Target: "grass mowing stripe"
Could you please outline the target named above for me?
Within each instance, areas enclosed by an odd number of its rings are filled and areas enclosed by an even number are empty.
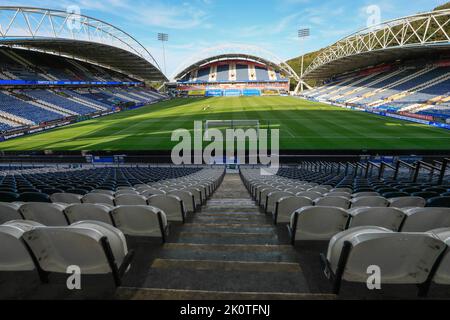
[[[217,120],[260,120],[262,128],[266,127],[269,121],[272,128],[280,128],[281,149],[292,150],[389,149],[450,150],[450,132],[445,130],[423,125],[345,109],[289,97],[246,97],[232,98],[222,97],[215,98],[176,99],[138,109],[91,120],[39,134],[31,135],[0,143],[0,151],[62,150],[66,151],[77,150],[133,151],[170,150],[176,143],[170,141],[172,131],[181,128],[192,130],[194,121]]]

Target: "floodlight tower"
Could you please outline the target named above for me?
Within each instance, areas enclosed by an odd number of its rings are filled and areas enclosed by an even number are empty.
[[[300,41],[300,52],[304,51],[303,50],[303,41],[310,36],[310,29],[308,28],[303,28],[298,30],[298,37]],[[301,71],[299,85],[298,83],[295,93],[298,94],[299,89],[302,93],[303,92],[305,84],[303,80],[304,66],[304,53],[302,53],[301,58]]]
[[[165,46],[165,42],[168,42],[169,40],[169,35],[165,33],[158,33],[158,40],[162,42],[163,54],[164,72],[167,76],[166,61]]]

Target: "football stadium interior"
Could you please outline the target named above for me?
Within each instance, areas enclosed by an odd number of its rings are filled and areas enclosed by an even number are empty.
[[[148,50],[130,34],[94,17],[82,16],[76,33],[69,27],[70,15],[62,10],[0,6],[0,299],[244,300],[435,299],[450,299],[450,8],[388,21],[359,31],[320,51],[302,74],[288,63],[245,52],[220,53],[195,61],[169,79]],[[244,126],[280,130],[280,156],[280,167],[275,175],[263,174],[268,165],[251,165],[232,157],[209,163],[175,165],[170,161],[173,131],[183,127],[194,132],[194,120],[208,126]],[[68,275],[81,274],[82,290],[68,283]],[[382,288],[368,286],[372,275],[379,272]],[[300,82],[307,88],[298,92]]]

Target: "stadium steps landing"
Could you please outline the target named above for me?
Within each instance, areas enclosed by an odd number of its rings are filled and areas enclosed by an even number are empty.
[[[334,295],[328,294],[328,290],[307,281],[318,277],[310,276],[308,257],[300,254],[298,250],[289,245],[286,232],[274,226],[269,218],[261,212],[246,190],[238,174],[228,174],[221,186],[203,209],[191,217],[186,224],[173,227],[168,243],[164,245],[155,245],[148,247],[140,245],[137,251],[135,263],[115,295],[119,299],[154,300],[293,300],[334,299]],[[319,263],[318,256],[313,256]],[[313,262],[313,267],[320,267]]]

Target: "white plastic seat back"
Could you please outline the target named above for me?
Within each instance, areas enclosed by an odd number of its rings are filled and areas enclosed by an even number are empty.
[[[352,246],[345,268],[343,279],[350,282],[358,282],[366,283],[368,279],[367,269],[371,266],[377,266],[382,270],[381,277],[381,284],[422,284],[428,279],[430,271],[436,262],[438,258],[446,249],[446,245],[436,237],[422,233],[397,233],[381,230],[370,230],[366,232],[361,230],[352,234],[353,229],[348,230],[351,235],[343,239],[339,239],[339,243],[349,242]],[[328,255],[329,261],[333,271],[336,272],[342,249],[339,245],[334,245],[330,244],[331,251]]]
[[[105,236],[106,236],[110,245],[115,259],[118,267],[121,265],[125,257],[128,253],[128,249],[126,240],[125,236],[123,232],[109,224],[98,221],[81,221],[73,224],[71,227],[76,228],[92,228],[100,232]]]
[[[201,206],[202,204],[202,197],[201,192],[199,189],[192,187],[188,187],[190,188],[187,188],[180,191],[186,191],[191,193],[194,197],[195,205],[197,206]]]
[[[300,192],[304,192],[307,190],[304,188],[297,187],[293,188],[288,188],[284,190],[287,192],[289,192],[295,194],[293,195],[300,193]]]
[[[316,192],[322,194],[322,196],[328,193],[329,193],[330,190],[326,188],[324,188],[320,186],[312,188],[311,188],[306,191],[311,192]]]
[[[325,206],[336,207],[344,209],[349,209],[351,202],[348,198],[344,197],[332,196],[328,196],[326,197],[317,199],[315,202],[316,207],[317,206]]]
[[[184,207],[187,213],[191,213],[195,212],[195,206],[194,199],[192,193],[191,193],[187,191],[173,191],[168,194],[170,195],[175,196],[181,199],[183,202]]]
[[[373,226],[385,228],[389,230],[395,231],[399,230],[406,216],[402,210],[395,208],[389,208],[381,207],[375,208],[363,207],[361,208],[356,208],[349,211],[351,217],[350,228],[361,227],[366,227]]]
[[[10,272],[31,271],[35,270],[36,267],[33,260],[22,239],[23,234],[27,231],[31,230],[33,226],[40,226],[36,223],[32,224],[27,223],[24,221],[13,221],[4,225],[0,225],[0,271]]]
[[[105,223],[111,225],[113,224],[111,219],[110,212],[113,207],[101,204],[93,204],[85,203],[83,204],[73,205],[66,208],[65,213],[71,224],[82,221],[96,221]]]
[[[427,232],[431,230],[445,228],[450,228],[450,208],[413,208],[405,211],[407,217],[401,231],[404,232]]]
[[[388,207],[390,203],[389,202],[386,198],[382,197],[377,197],[374,196],[370,197],[366,197],[354,198],[352,201],[352,208],[361,207]]]
[[[305,207],[309,207],[313,205],[313,202],[309,198],[301,197],[297,197],[292,196],[283,198],[278,201],[278,212],[277,223],[284,223],[289,224],[293,213],[298,210]]]
[[[329,240],[336,234],[345,230],[349,218],[349,214],[345,210],[334,207],[307,207],[297,211],[291,218],[291,228],[292,230],[296,229],[295,238],[297,241],[314,240]],[[298,215],[297,225],[295,225],[295,217],[297,213]]]
[[[121,190],[117,191],[114,195],[116,197],[123,195],[139,195],[139,192],[138,192],[134,190]]]
[[[266,209],[267,213],[271,214],[275,213],[276,205],[277,202],[281,199],[287,197],[291,197],[295,195],[289,192],[283,192],[277,191],[279,192],[274,192],[269,194],[267,198],[267,207]]]
[[[145,196],[134,194],[124,194],[117,196],[116,194],[115,200],[115,204],[116,206],[127,205],[147,205],[147,199]]]
[[[440,285],[450,285],[450,249],[448,248],[439,266],[433,279],[433,282]],[[449,246],[450,246],[450,228],[445,228],[441,229],[431,230],[430,233],[436,236]]]
[[[329,192],[331,193],[327,193],[323,196],[328,197],[343,197],[349,199],[353,198],[352,197],[352,194],[345,192]]]
[[[66,208],[64,205],[52,203],[26,203],[20,207],[20,211],[22,214],[25,220],[34,221],[39,223],[45,226],[67,226],[68,224],[67,220],[64,214],[64,209]]]
[[[145,191],[141,193],[141,195],[148,198],[149,197],[155,195],[163,195],[167,194],[163,191],[156,189],[146,189]]]
[[[14,220],[18,220],[23,219],[23,218],[20,213],[20,207],[21,205],[14,203],[8,203],[0,202],[0,225],[9,221]]]
[[[66,273],[68,267],[74,265],[80,267],[82,274],[108,274],[112,272],[101,241],[105,237],[107,238],[114,256],[117,265],[119,268],[127,252],[126,245],[123,234],[118,230],[109,225],[98,222],[87,221],[75,224],[69,227],[42,227],[36,228],[28,232],[24,236],[25,240],[37,258],[41,267],[44,271],[58,273]]]
[[[110,196],[114,196],[115,192],[110,190],[106,190],[98,189],[97,190],[93,190],[93,191],[89,193],[96,194],[102,194]]]
[[[311,199],[313,201],[314,201],[319,198],[323,197],[324,196],[320,193],[312,191],[304,191],[306,192],[301,192],[296,194],[297,197],[305,197]]]
[[[137,190],[133,187],[118,187],[117,190],[117,192],[128,191],[135,191]]]
[[[390,207],[401,208],[421,208],[425,207],[427,202],[424,198],[418,197],[398,197],[400,198],[395,198],[389,199],[390,205]]]
[[[148,198],[148,204],[163,211],[165,214],[168,221],[173,222],[184,222],[184,217],[185,211],[184,213],[183,203],[181,199],[175,196],[169,195],[156,195]]]
[[[85,195],[82,199],[82,203],[93,204],[104,204],[112,206],[114,206],[114,197],[109,195],[103,194],[99,194],[92,193]]]
[[[134,184],[134,189],[136,190],[140,188],[145,188],[150,186],[147,184],[141,184],[143,183],[135,185]]]
[[[351,196],[356,199],[356,198],[367,197],[377,197],[381,195],[377,192],[358,192],[360,193],[356,193]]]
[[[150,206],[121,206],[115,208],[112,213],[115,224],[123,233],[130,236],[145,237],[163,237],[159,221],[158,214],[161,213],[163,228],[167,228],[167,219],[160,209]]]
[[[392,233],[393,231],[385,228],[374,226],[362,226],[358,227],[354,227],[347,230],[341,232],[332,237],[328,246],[327,255],[327,259],[330,265],[331,270],[335,275],[337,270],[343,248],[346,241],[349,241],[355,236],[362,233],[372,233],[374,234],[379,233],[383,234],[388,233]]]
[[[81,203],[82,196],[77,194],[65,193],[56,193],[50,196],[52,202],[55,203],[77,204]]]
[[[265,208],[267,200],[268,195],[275,192],[279,192],[280,190],[276,188],[272,187],[268,187],[266,188],[261,190],[258,200],[259,200],[259,204],[264,208]]]
[[[350,188],[341,188],[337,187],[339,188],[335,188],[331,190],[329,191],[331,192],[340,192],[353,193],[353,190]]]

